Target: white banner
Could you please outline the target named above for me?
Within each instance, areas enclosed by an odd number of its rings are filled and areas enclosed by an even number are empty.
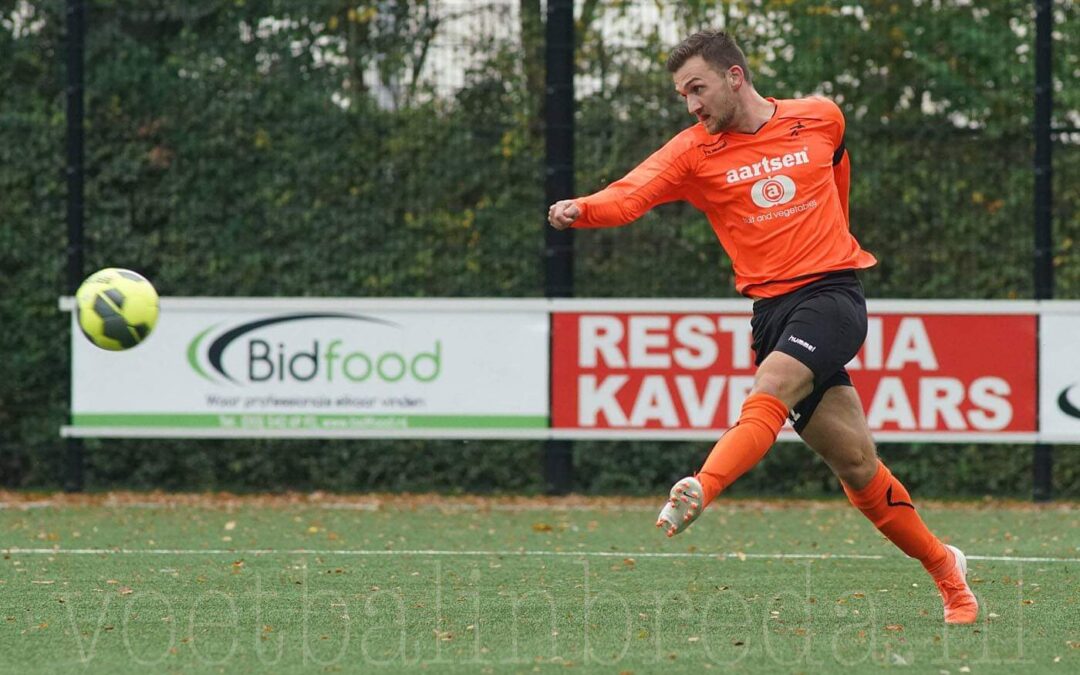
[[[1080,303],[1048,303],[1040,319],[1040,440],[1053,443],[1080,442]]]
[[[73,436],[148,436],[528,437],[545,435],[548,427],[548,311],[541,303],[477,301],[162,298],[159,323],[146,341],[128,351],[110,352],[92,346],[73,323],[72,425],[63,432]]]

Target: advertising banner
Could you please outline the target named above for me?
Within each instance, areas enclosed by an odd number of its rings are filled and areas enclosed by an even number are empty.
[[[1080,442],[1080,303],[1073,302],[1049,303],[1050,308],[1042,314],[1040,322],[1040,415],[1041,439],[1049,442],[1072,443]]]
[[[72,423],[61,431],[72,436],[201,437],[265,436],[344,437],[715,439],[737,420],[755,373],[750,324],[752,304],[747,300],[405,299],[163,298],[160,322],[145,343],[124,352],[101,351],[83,338],[72,318]],[[847,366],[876,439],[882,442],[1080,442],[1080,357],[1073,337],[1080,334],[1080,303],[1005,301],[919,301],[871,300],[868,333],[861,352]],[[796,438],[789,425],[781,434],[782,441]]]
[[[542,304],[515,302],[369,300],[162,298],[160,321],[148,339],[133,349],[119,352],[102,351],[83,338],[73,318],[72,424],[63,433],[75,436],[163,436],[526,437],[546,434],[548,427],[548,313]]]
[[[557,432],[575,436],[618,438],[716,438],[737,420],[742,403],[753,383],[754,355],[751,345],[749,303],[732,302],[704,305],[697,311],[650,303],[614,311],[566,311],[553,314],[552,425]],[[884,301],[871,305],[867,339],[858,356],[847,365],[876,438],[882,441],[1032,441],[1036,433],[1037,373],[1036,334],[1036,312],[1019,313],[1016,303],[913,303]],[[793,438],[790,428],[782,437]]]

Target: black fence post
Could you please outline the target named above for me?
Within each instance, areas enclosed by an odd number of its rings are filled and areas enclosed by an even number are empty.
[[[67,153],[66,180],[67,189],[66,212],[68,241],[67,246],[67,290],[73,296],[83,278],[84,220],[84,101],[85,0],[66,0],[67,53],[66,113]],[[84,448],[82,439],[68,437],[66,443],[64,489],[68,492],[82,491],[84,486]]]
[[[546,207],[553,202],[574,197],[574,65],[575,31],[573,16],[573,0],[548,0],[545,33],[545,62],[546,66],[544,107],[546,156],[545,163],[545,293],[548,298],[573,297],[573,230],[557,231],[546,224]],[[548,494],[564,494],[569,491],[573,481],[572,441],[552,438],[546,442],[544,464],[546,487]],[[553,388],[549,386],[549,398],[556,395]]]
[[[1052,62],[1052,35],[1053,25],[1052,0],[1035,0],[1035,59],[1034,133],[1035,139],[1034,170],[1035,264],[1035,300],[1051,299],[1054,295],[1053,244],[1052,231],[1052,154],[1051,121],[1053,101]],[[1039,503],[1052,499],[1052,469],[1053,465],[1052,446],[1038,442],[1033,449],[1033,499]]]

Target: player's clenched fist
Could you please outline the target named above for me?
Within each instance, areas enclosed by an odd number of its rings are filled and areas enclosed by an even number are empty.
[[[549,223],[555,228],[559,230],[563,230],[569,227],[580,217],[581,213],[580,209],[573,200],[563,200],[557,202],[550,206],[548,216]]]

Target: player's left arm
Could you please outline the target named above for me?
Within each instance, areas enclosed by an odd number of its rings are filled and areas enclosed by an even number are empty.
[[[832,160],[834,180],[845,218],[849,223],[850,159],[845,144],[846,121],[840,108],[833,102],[827,99],[821,99],[825,110],[825,118],[832,123],[831,131],[834,151]]]
[[[850,168],[850,160],[842,137],[840,144],[834,153],[833,160],[833,172],[834,178],[844,215],[846,221],[850,223],[849,212]]]

